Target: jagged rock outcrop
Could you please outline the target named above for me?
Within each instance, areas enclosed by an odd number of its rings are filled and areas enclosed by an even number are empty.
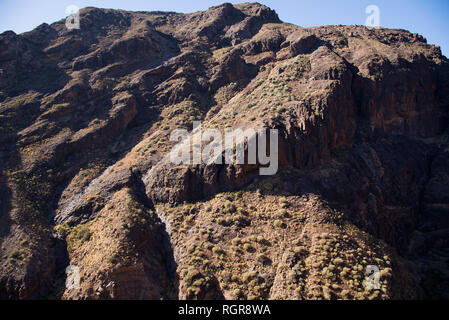
[[[237,5],[225,4],[197,13],[139,12],[92,8],[81,9],[79,30],[67,30],[63,20],[20,35],[10,31],[0,34],[0,298],[5,299],[346,299],[404,299],[448,296],[449,181],[448,162],[449,63],[438,48],[428,44],[422,36],[403,30],[371,29],[361,26],[333,26],[305,28],[283,23],[272,9],[254,2]],[[175,143],[169,139],[171,131],[181,128],[191,131],[193,120],[202,120],[202,128],[279,129],[279,170],[275,176],[259,177],[260,164],[236,165],[172,165],[168,155]],[[365,271],[368,264],[380,267],[381,289],[365,290]],[[68,265],[79,268],[81,279],[79,288],[65,288]]]

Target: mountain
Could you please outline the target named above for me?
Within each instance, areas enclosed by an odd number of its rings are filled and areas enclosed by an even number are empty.
[[[273,10],[256,2],[237,5],[225,4],[187,15],[169,12],[132,12],[88,7],[80,11],[80,29],[67,30],[64,20],[18,35],[11,31],[0,33],[0,299],[390,299],[449,298],[449,142],[448,138],[449,64],[439,48],[428,44],[422,36],[405,31],[359,26],[328,26],[305,28],[282,22]],[[192,131],[194,120],[201,120],[202,129],[278,129],[278,172],[270,176],[259,175],[262,164],[219,164],[173,165],[168,156],[175,143],[169,137],[176,128]],[[368,290],[365,285],[367,266],[379,268],[380,290]],[[65,286],[66,279],[71,277],[79,271],[80,286]]]

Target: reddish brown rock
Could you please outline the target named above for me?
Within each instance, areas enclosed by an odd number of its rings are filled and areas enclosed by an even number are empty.
[[[422,36],[402,30],[370,29],[360,26],[333,26],[306,28],[282,23],[275,12],[265,6],[253,3],[237,5],[226,4],[191,14],[152,12],[131,12],[93,8],[81,9],[81,29],[68,31],[63,20],[20,35],[7,31],[0,36],[0,299],[54,298],[81,299],[388,299],[447,296],[447,287],[432,288],[434,281],[447,284],[448,216],[448,149],[449,65],[439,48],[428,44]],[[203,129],[248,128],[279,129],[279,172],[272,177],[259,177],[259,165],[173,165],[166,156],[173,146],[169,135],[176,127],[191,130],[193,120],[202,120]],[[383,278],[381,291],[375,293],[363,291],[364,268],[371,263],[380,266]],[[69,264],[80,266],[83,280],[76,291],[65,290],[65,270]]]

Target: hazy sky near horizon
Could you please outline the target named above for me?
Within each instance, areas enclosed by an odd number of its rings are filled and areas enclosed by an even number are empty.
[[[312,0],[259,0],[258,2],[266,5],[275,10],[282,21],[305,27],[311,26],[339,24],[346,25],[364,25],[367,17],[364,9],[369,5],[377,5],[380,9],[380,23],[382,27],[406,29],[423,35],[429,43],[439,45],[445,55],[449,57],[449,0],[443,0]],[[149,0],[129,0],[125,1],[111,0],[92,1],[88,0],[41,0],[37,1],[27,0],[0,0],[0,33],[9,30],[20,33],[32,30],[43,22],[50,24],[67,16],[65,12],[66,6],[75,5],[81,8],[90,6],[138,11],[173,11],[187,13],[206,9],[224,2],[239,3],[249,1],[203,0],[190,1],[174,0],[155,1]]]

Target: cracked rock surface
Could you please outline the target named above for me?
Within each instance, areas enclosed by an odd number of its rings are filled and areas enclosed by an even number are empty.
[[[0,37],[0,299],[390,299],[449,298],[449,136],[448,125],[449,89],[449,64],[439,48],[429,44],[422,36],[403,30],[371,29],[361,26],[332,26],[304,28],[282,22],[273,10],[257,3],[235,5],[225,4],[197,13],[139,12],[92,8],[81,9],[79,30],[66,30],[65,21],[41,25],[28,33],[3,32]],[[250,128],[279,129],[279,170],[275,176],[259,176],[260,165],[172,165],[167,155],[174,145],[169,134],[180,127],[191,131],[194,120],[201,120],[203,129]],[[366,267],[376,265],[380,272],[380,290],[366,290]],[[65,269],[68,265],[80,268],[80,287],[65,288]]]

